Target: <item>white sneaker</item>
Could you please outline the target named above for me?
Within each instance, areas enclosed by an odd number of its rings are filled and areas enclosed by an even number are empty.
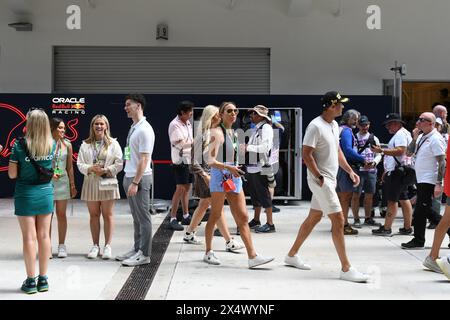
[[[450,256],[449,256],[438,259],[436,259],[436,262],[440,268],[449,280],[450,280]]]
[[[99,253],[99,249],[98,245],[95,245],[91,247],[90,251],[87,256],[88,259],[93,259],[97,258],[97,257]]]
[[[274,260],[276,258],[272,257],[264,257],[260,255],[258,255],[251,259],[248,259],[248,264],[249,268],[253,268],[261,265],[266,264]]]
[[[284,260],[285,264],[302,270],[311,270],[311,266],[310,265],[303,262],[298,255],[294,255],[293,257],[286,255],[285,259]]]
[[[356,269],[352,267],[351,266],[347,272],[343,272],[341,269],[340,275],[340,279],[343,280],[354,282],[360,282],[358,283],[366,282],[370,279],[369,275],[362,273],[356,270]]]
[[[443,273],[439,266],[438,265],[435,260],[434,260],[429,256],[427,256],[423,262],[423,266],[432,271],[438,273],[442,274]]]
[[[233,238],[232,238],[227,242],[226,243],[226,251],[231,252],[243,249],[245,247],[244,244]]]
[[[102,256],[102,259],[107,260],[112,258],[112,249],[110,245],[105,245]]]
[[[122,265],[125,266],[132,266],[132,267],[145,264],[149,264],[150,262],[150,257],[143,255],[142,251],[140,250],[139,249],[138,253],[130,258],[123,261],[122,260]]]
[[[119,255],[115,257],[115,260],[119,261],[123,261],[128,259],[137,254],[139,252],[137,252],[133,249],[131,249],[131,250],[123,254]]]
[[[57,257],[60,258],[66,258],[67,256],[66,246],[63,244],[59,244],[58,247],[58,253]]]
[[[220,260],[216,257],[213,250],[209,250],[204,256],[203,261],[209,264],[215,265],[219,265],[221,264]]]
[[[195,231],[190,232],[192,233],[186,232],[183,238],[183,240],[190,244],[192,244],[199,245],[203,243],[196,237],[195,232]]]

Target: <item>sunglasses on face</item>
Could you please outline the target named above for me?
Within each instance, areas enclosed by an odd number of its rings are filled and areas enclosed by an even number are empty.
[[[431,120],[424,118],[418,118],[417,122],[423,123],[424,122],[431,122]]]
[[[233,113],[237,115],[239,112],[239,110],[237,109],[228,109],[226,110],[227,114],[229,114]]]

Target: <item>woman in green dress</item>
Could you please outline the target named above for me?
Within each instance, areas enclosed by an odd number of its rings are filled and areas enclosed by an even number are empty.
[[[63,120],[59,118],[52,118],[50,122],[51,130],[53,138],[56,142],[56,148],[54,162],[54,170],[55,176],[53,180],[55,208],[58,225],[58,258],[63,258],[67,257],[67,251],[65,242],[67,231],[67,221],[66,212],[68,200],[76,196],[77,192],[74,181],[74,176],[72,156],[73,150],[70,141],[64,138],[66,128]]]
[[[50,238],[49,231],[54,198],[52,182],[40,183],[38,172],[31,162],[21,142],[16,140],[11,153],[8,171],[9,178],[16,179],[14,196],[15,214],[18,218],[23,238],[23,252],[26,269],[27,277],[20,289],[29,294],[48,290],[47,270],[50,252]],[[49,120],[45,112],[39,109],[28,112],[27,117],[25,140],[21,140],[37,164],[47,169],[51,169],[54,155],[55,145],[51,135]],[[35,271],[36,263],[36,240],[38,244],[39,274],[37,280]]]

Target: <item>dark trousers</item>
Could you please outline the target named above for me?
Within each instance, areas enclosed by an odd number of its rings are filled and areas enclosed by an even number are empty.
[[[440,215],[432,210],[432,202],[434,191],[435,185],[426,183],[417,183],[417,199],[415,209],[413,215],[414,237],[417,242],[422,245],[426,244],[425,243],[425,235],[427,217],[431,222],[438,224],[441,219]]]

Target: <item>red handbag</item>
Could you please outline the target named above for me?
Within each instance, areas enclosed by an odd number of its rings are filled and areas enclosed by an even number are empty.
[[[224,192],[231,192],[236,190],[236,187],[231,177],[227,178],[224,175],[222,184],[223,186]]]

